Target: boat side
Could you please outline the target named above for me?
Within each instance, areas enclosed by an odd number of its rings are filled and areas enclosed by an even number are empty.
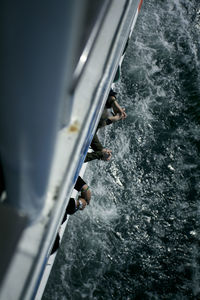
[[[63,20],[59,22],[57,31],[51,26],[54,33],[50,39],[43,41],[39,52],[30,53],[24,40],[20,40],[19,50],[27,51],[26,64],[20,54],[12,59],[23,61],[24,65],[21,72],[20,64],[15,62],[15,74],[12,73],[12,67],[7,54],[5,56],[7,60],[3,70],[5,79],[11,76],[11,83],[13,87],[9,93],[8,83],[2,92],[1,111],[6,112],[1,119],[0,157],[2,162],[6,185],[7,198],[1,202],[10,206],[18,212],[19,218],[24,217],[29,220],[29,225],[24,229],[1,282],[0,299],[32,299],[35,295],[54,241],[62,220],[66,207],[95,131],[116,72],[133,23],[138,12],[140,1],[103,1],[99,8],[99,13],[95,12],[95,18],[81,49],[80,44],[80,31],[84,30],[83,26],[89,5],[89,1],[68,1],[67,8],[64,0],[59,8],[53,4],[46,12],[49,18],[45,24],[39,19],[44,32],[37,36],[39,28],[33,30],[34,38],[40,42],[53,18],[61,15]],[[44,15],[35,9],[40,7],[39,3],[31,2],[36,17],[43,19]],[[28,8],[26,3],[25,7],[20,7],[19,17]],[[53,50],[47,54],[50,43],[54,44]],[[28,23],[30,27],[34,25],[35,17]],[[12,33],[8,30],[7,34],[12,42]],[[9,122],[11,116],[16,128]],[[34,93],[38,88],[37,83],[40,87],[40,92]],[[27,64],[32,60],[31,69]],[[19,86],[15,83],[18,75]],[[73,28],[72,33],[65,28]],[[5,4],[7,13],[9,8]],[[29,74],[30,69],[34,74]],[[16,103],[18,107],[15,111]]]

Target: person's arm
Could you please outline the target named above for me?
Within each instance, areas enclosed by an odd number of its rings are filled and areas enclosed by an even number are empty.
[[[115,114],[119,114],[118,113],[121,115],[121,119],[125,119],[127,116],[127,115],[124,108],[121,107],[118,103],[115,97],[112,98],[115,98],[113,102],[112,103],[112,107]]]
[[[127,115],[124,108],[121,107],[117,101],[116,96],[113,94],[111,94],[108,98],[106,103],[106,107],[108,108],[112,108],[115,114],[116,116],[116,114],[120,114],[122,116],[121,119],[125,119],[127,116]]]
[[[89,186],[86,184],[82,187],[81,192],[81,198],[85,199],[85,200],[89,206],[89,204],[91,199],[91,192]]]
[[[100,160],[109,161],[111,159],[112,153],[111,155],[112,151],[111,150],[104,148],[103,147],[102,151],[90,152],[92,153],[88,152],[87,154],[84,163],[85,161],[85,163],[96,159]]]
[[[85,200],[88,204],[89,204],[91,197],[91,192],[89,188],[89,187],[79,175],[78,178],[76,182],[75,187],[74,187],[76,190],[81,192],[81,198],[79,199],[84,198]],[[78,205],[78,203],[75,204]]]
[[[95,151],[97,152],[93,151],[95,152],[88,152],[87,154],[84,162],[88,162],[96,159],[101,160],[103,158],[103,154],[102,151]]]
[[[119,113],[115,114],[117,115],[111,116],[108,118],[110,121],[111,123],[112,121],[112,123],[117,121],[121,119],[122,119],[122,115]]]

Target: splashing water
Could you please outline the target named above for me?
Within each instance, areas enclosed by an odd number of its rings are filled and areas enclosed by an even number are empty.
[[[97,161],[91,162],[84,177],[92,189],[93,195],[91,204],[86,210],[71,217],[46,290],[43,299],[93,299],[131,299],[200,299],[200,250],[199,220],[200,162],[199,154],[200,146],[200,108],[199,74],[200,52],[200,3],[194,0],[187,2],[174,0],[168,1],[145,0],[123,64],[121,80],[116,87],[120,104],[125,107],[128,115],[127,120],[112,125],[100,132],[99,136],[105,146],[113,151],[112,161],[108,163]]]

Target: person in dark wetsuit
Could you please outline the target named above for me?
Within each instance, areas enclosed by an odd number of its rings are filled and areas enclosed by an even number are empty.
[[[83,179],[79,176],[74,187],[78,192],[81,192],[81,194],[76,201],[74,198],[70,198],[61,224],[62,224],[66,221],[67,217],[67,215],[71,215],[78,211],[79,210],[83,210],[86,206],[90,204],[91,196],[91,192],[88,185],[87,185]],[[53,246],[51,251],[51,255],[57,251],[60,245],[60,237],[58,232]]]
[[[89,205],[91,198],[91,192],[88,185],[87,185],[83,179],[79,176],[74,187],[78,192],[81,192],[81,194],[78,198],[78,200],[73,199],[75,198],[70,198],[68,205],[66,209],[65,215],[64,215],[62,223],[66,220],[67,216],[67,214],[71,215],[75,213],[78,209],[82,210],[87,206],[85,205]]]
[[[90,145],[93,151],[94,152],[88,152],[85,159],[85,162],[88,162],[97,159],[101,160],[108,161],[111,159],[112,151],[103,147],[101,143],[98,138],[97,133],[98,129],[107,125],[109,125],[119,120],[124,120],[127,116],[125,111],[118,103],[116,97],[116,93],[111,89],[102,114],[96,132]],[[112,109],[114,113],[113,113],[112,117],[108,115],[108,109]]]

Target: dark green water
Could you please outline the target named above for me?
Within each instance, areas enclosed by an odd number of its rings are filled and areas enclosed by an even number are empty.
[[[91,187],[93,194],[91,205],[83,212],[79,212],[70,218],[67,229],[43,298],[44,300],[117,299],[129,300],[136,299],[200,299],[200,167],[200,77],[199,73],[200,59],[200,2],[196,0],[188,1],[172,1],[145,0],[140,14],[123,64],[121,81],[117,85],[119,102],[126,108],[128,118],[101,131],[100,137],[106,147],[113,150],[113,160],[108,163],[97,161],[91,162],[84,177]]]

